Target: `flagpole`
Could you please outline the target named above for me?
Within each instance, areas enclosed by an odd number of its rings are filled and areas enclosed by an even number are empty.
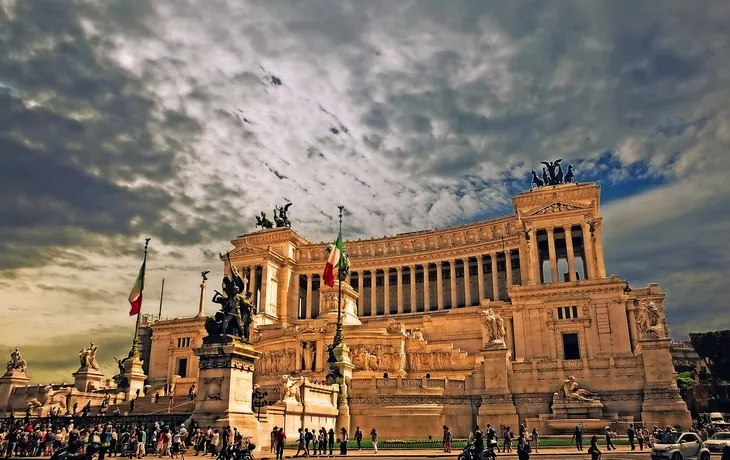
[[[336,346],[343,342],[342,323],[342,310],[341,306],[342,294],[341,285],[343,280],[341,278],[341,272],[342,268],[338,262],[337,280],[338,278],[338,303],[336,331],[335,336],[333,341],[333,345]],[[344,206],[338,206],[339,210],[339,234],[341,237],[342,231],[342,219]],[[340,254],[340,262],[343,258],[343,254]]]
[[[138,312],[135,326],[135,330],[132,348],[132,355],[136,357],[140,357],[139,342],[139,331],[141,319],[141,302],[140,304],[140,308]],[[144,257],[143,261],[143,265],[146,269],[146,262],[148,250],[148,245],[151,238],[145,238]],[[144,280],[145,276],[143,276],[141,283],[140,295],[142,295],[144,288]]]
[[[165,283],[165,280],[163,277],[161,285],[160,304],[159,305],[158,320],[162,319],[161,318],[162,309],[163,305],[164,287]]]

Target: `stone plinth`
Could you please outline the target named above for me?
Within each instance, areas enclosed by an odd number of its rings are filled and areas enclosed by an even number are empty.
[[[486,345],[481,351],[483,358],[484,387],[478,419],[480,426],[488,424],[497,427],[501,425],[518,427],[518,416],[509,387],[508,374],[510,370],[510,352],[502,341]]]
[[[669,346],[671,339],[641,339],[636,347],[636,355],[642,357],[645,376],[644,396],[641,410],[642,422],[648,426],[679,426],[686,430],[690,428],[692,423],[691,415],[680,395],[677,385]]]
[[[75,379],[74,385],[77,390],[83,392],[89,392],[97,389],[97,390],[102,388],[105,380],[102,372],[92,368],[81,368],[72,374]]]
[[[200,425],[221,429],[227,426],[235,427],[246,436],[251,436],[255,444],[261,446],[261,436],[258,422],[252,408],[254,363],[261,355],[252,345],[230,336],[218,338],[206,337],[203,341],[203,346],[194,350],[200,361],[199,367],[198,392],[195,402],[195,408],[191,417]]]
[[[0,414],[9,409],[11,397],[15,388],[20,387],[26,387],[29,383],[29,379],[24,372],[13,370],[5,373],[0,379]]]
[[[342,324],[346,326],[357,325],[362,324],[357,315],[357,300],[359,295],[347,282],[342,282],[341,294]],[[336,323],[338,312],[338,290],[339,280],[335,280],[334,286],[330,287],[322,284],[320,290],[320,304],[323,309],[318,318],[326,318],[327,323]]]
[[[124,364],[124,376],[126,377],[127,381],[126,395],[127,399],[132,399],[138,389],[142,394],[144,390],[144,385],[146,378],[143,369],[143,361],[137,356],[132,355]]]
[[[603,416],[603,404],[597,399],[590,401],[585,401],[562,399],[554,395],[552,407],[552,411],[554,419],[601,419]]]

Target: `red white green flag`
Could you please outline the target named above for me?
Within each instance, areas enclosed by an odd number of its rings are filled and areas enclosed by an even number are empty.
[[[131,307],[129,314],[131,316],[138,315],[141,310],[143,294],[146,258],[142,265],[139,272],[134,286],[130,294],[128,299],[130,303]]]
[[[339,268],[343,266],[344,262],[343,253],[344,247],[341,232],[338,235],[336,242],[329,255],[325,269],[324,268],[323,280],[326,285],[330,287],[334,287],[335,278]]]

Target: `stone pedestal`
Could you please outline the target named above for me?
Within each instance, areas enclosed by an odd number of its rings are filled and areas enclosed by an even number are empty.
[[[20,371],[14,370],[5,373],[0,379],[0,414],[10,410],[10,400],[14,389],[18,387],[23,387],[29,385],[29,380],[25,373]]]
[[[511,353],[503,342],[496,342],[488,345],[481,350],[483,357],[484,389],[478,415],[478,422],[480,426],[490,425],[497,428],[501,425],[507,425],[511,427],[519,426],[517,413],[509,386],[508,375],[510,368],[510,361]]]
[[[341,295],[342,321],[343,326],[358,325],[362,324],[357,315],[357,300],[359,295],[347,282],[342,282]],[[322,307],[319,318],[326,318],[327,323],[336,323],[338,312],[338,288],[339,280],[335,280],[334,286],[330,287],[322,284],[320,288],[320,304]]]
[[[564,400],[554,395],[552,407],[552,414],[555,419],[563,420],[566,419],[603,419],[603,404],[597,399],[585,402],[576,400]]]
[[[261,446],[261,435],[258,422],[252,408],[254,362],[261,357],[261,353],[256,351],[252,345],[230,336],[218,338],[205,337],[202,347],[193,350],[200,359],[198,385],[198,392],[195,402],[195,408],[191,417],[202,427],[210,426],[219,430],[227,426],[235,427],[245,436],[251,436],[257,446]]]
[[[90,368],[81,368],[72,374],[75,379],[74,387],[81,392],[89,392],[95,389],[102,389],[105,378],[102,372],[98,370]]]
[[[337,404],[338,414],[336,424],[336,431],[343,427],[350,433],[350,409],[348,403],[348,397],[349,385],[352,379],[352,372],[354,368],[349,355],[349,348],[343,341],[333,350],[336,361],[333,365],[337,367],[342,377],[340,381],[336,382],[340,385]]]
[[[139,389],[141,395],[144,390],[144,385],[146,378],[143,369],[143,361],[137,356],[131,356],[124,364],[124,374],[127,380],[128,386],[126,389],[126,396],[128,400],[133,399],[138,389]]]
[[[669,347],[671,340],[667,338],[661,339],[641,339],[636,347],[636,355],[642,357],[645,377],[645,383],[642,407],[642,422],[647,426],[672,426],[679,425],[684,431],[691,427],[691,415],[687,408],[686,404],[682,399],[675,380],[676,374],[673,370],[673,365]]]

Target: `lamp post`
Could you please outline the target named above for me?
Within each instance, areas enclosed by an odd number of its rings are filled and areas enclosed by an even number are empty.
[[[268,394],[266,391],[260,391],[259,389],[255,389],[253,394],[254,406],[257,410],[257,420],[261,421],[260,420],[260,416],[261,408],[267,405],[267,403],[265,399]]]

